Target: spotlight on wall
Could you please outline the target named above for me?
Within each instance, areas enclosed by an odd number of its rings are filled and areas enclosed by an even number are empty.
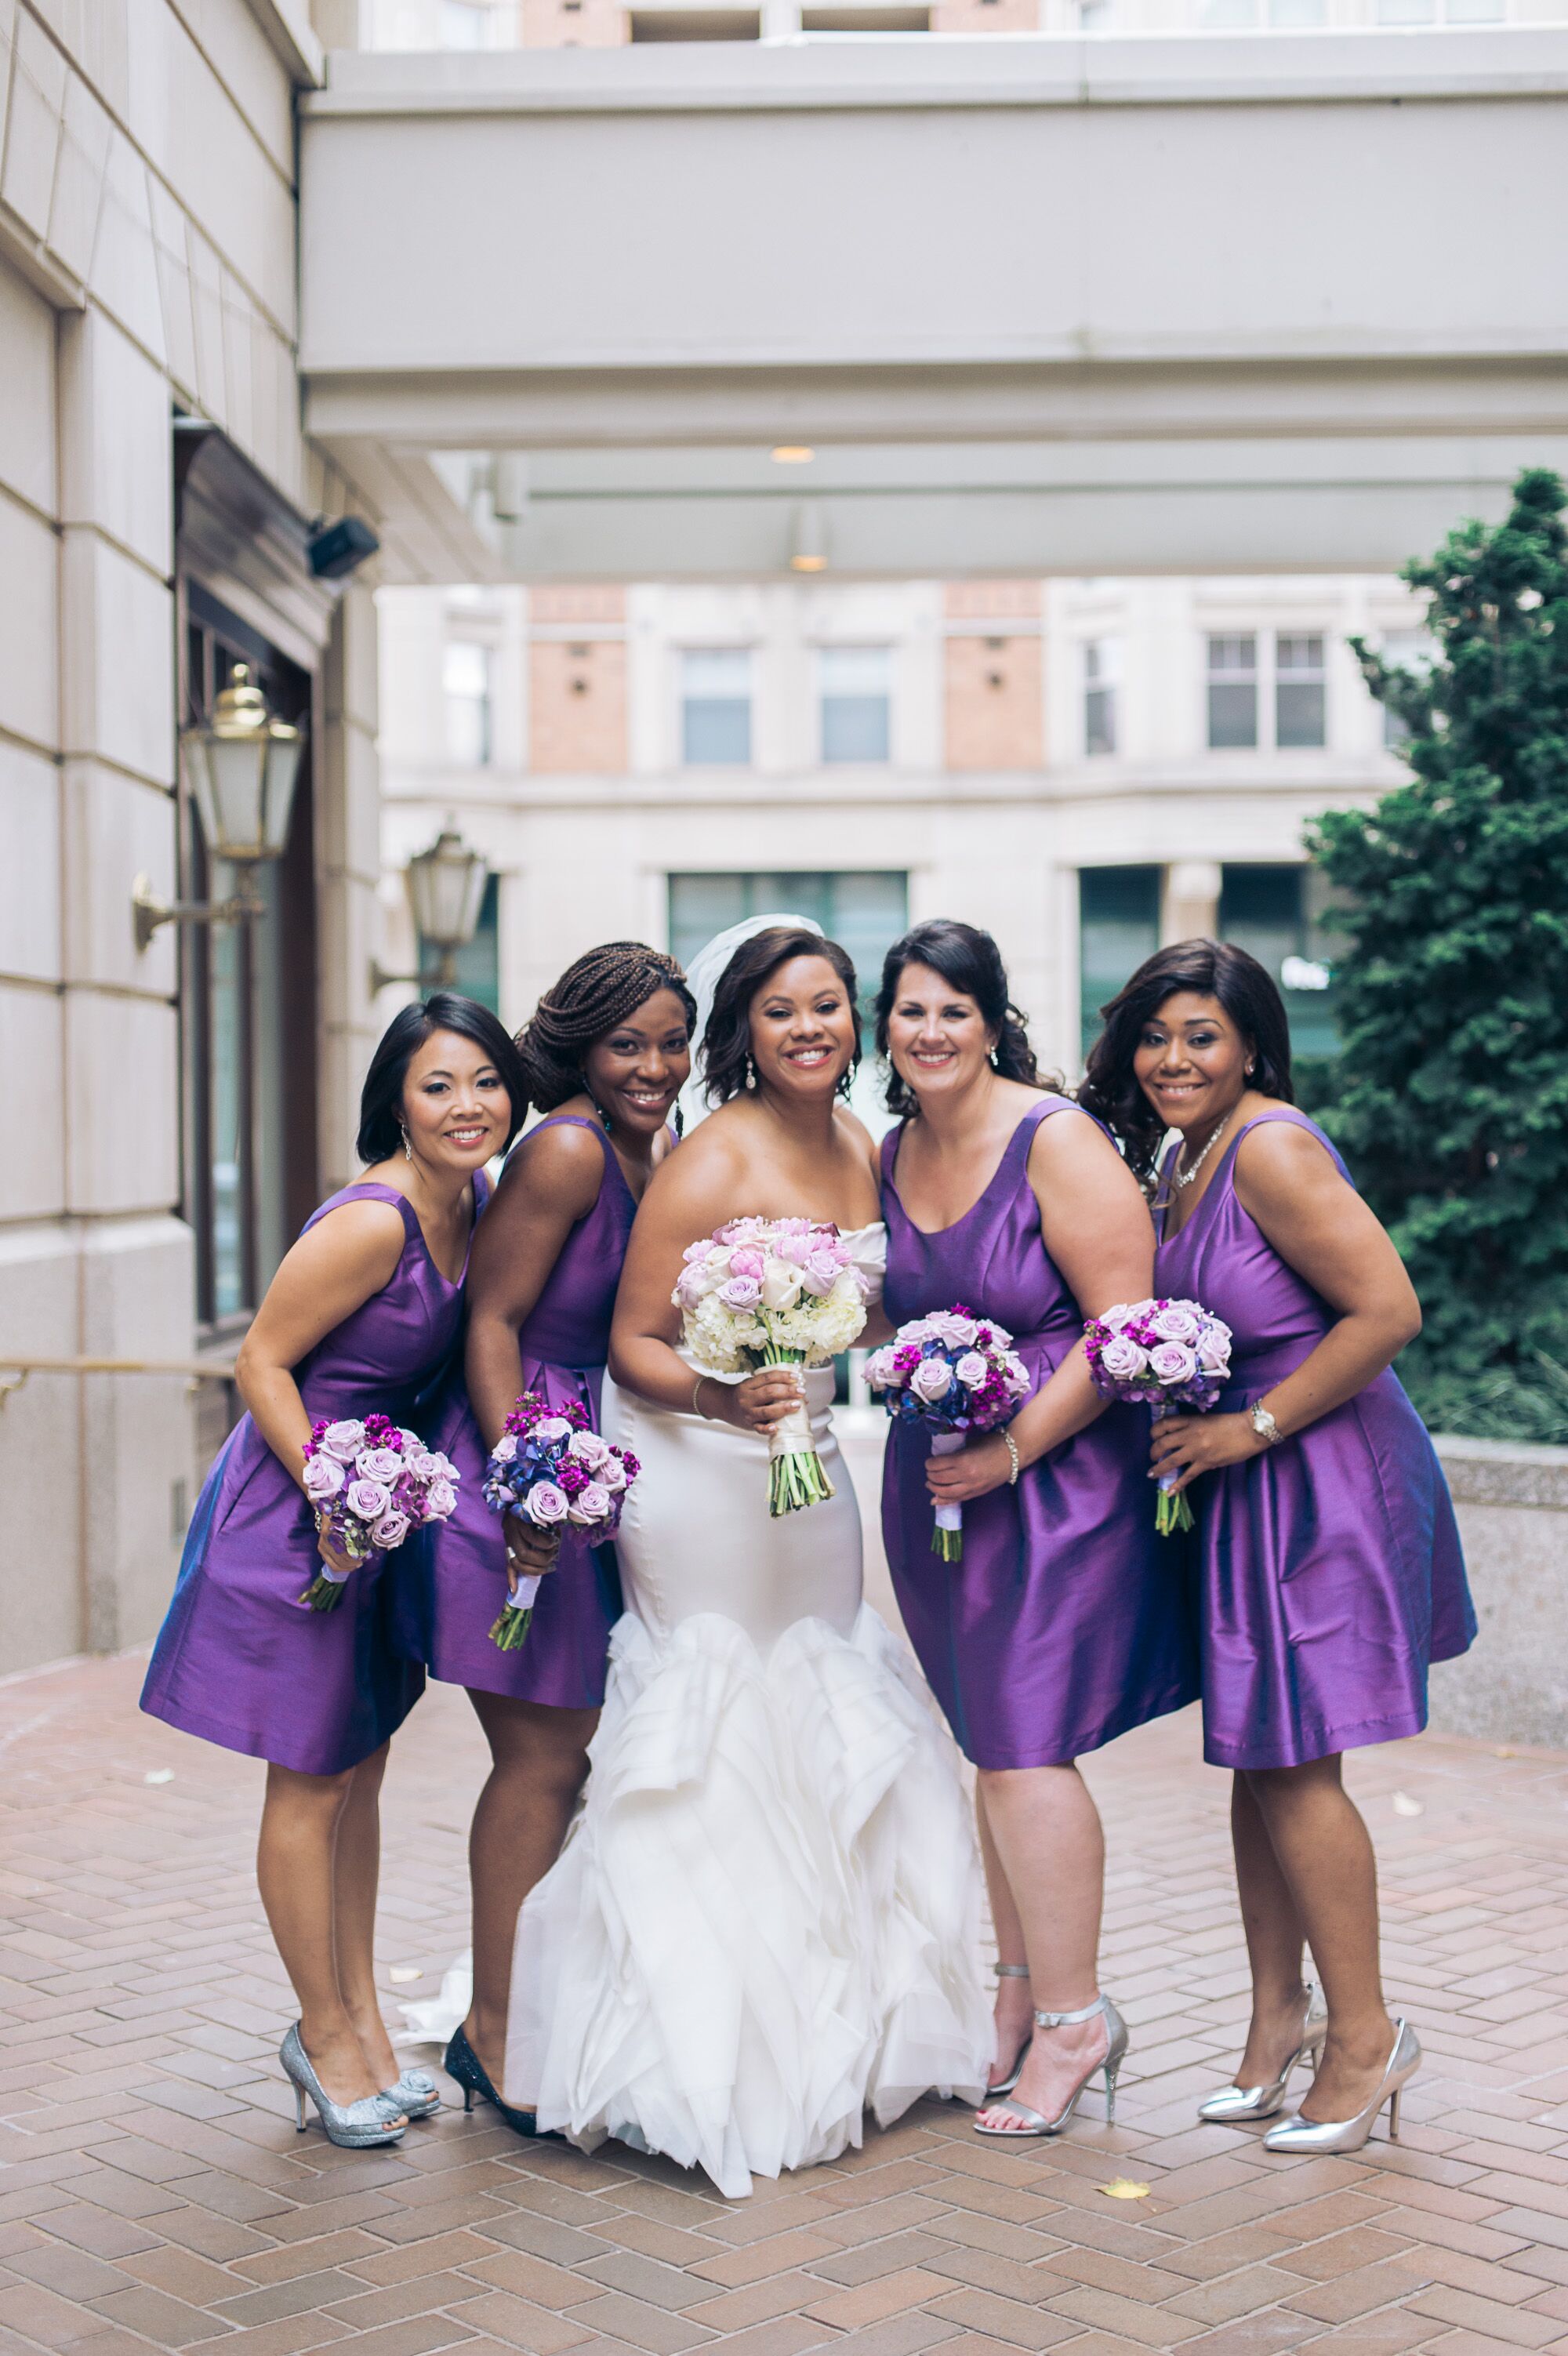
[[[772,462],[782,465],[802,465],[813,461],[815,455],[814,449],[809,445],[794,444],[780,444],[773,447],[769,453]]]
[[[819,502],[806,500],[796,507],[792,517],[789,563],[791,570],[803,573],[813,573],[826,570],[828,562],[826,521]]]
[[[230,684],[216,696],[209,718],[180,733],[179,744],[187,779],[199,816],[209,858],[238,866],[245,878],[261,863],[279,859],[286,849],[290,814],[301,762],[303,732],[272,715],[245,663],[233,665]],[[221,903],[161,902],[154,894],[149,877],[140,873],[133,883],[132,904],[137,949],[145,950],[158,929],[167,922],[225,923],[262,914],[263,907],[248,883],[232,897]]]
[[[349,576],[380,549],[379,538],[367,523],[358,517],[346,516],[332,523],[318,518],[306,542],[306,554],[312,574],[318,579],[338,580]]]
[[[465,842],[450,819],[433,845],[410,859],[403,878],[418,939],[437,952],[435,967],[402,974],[386,971],[375,959],[371,961],[370,981],[371,994],[394,984],[412,984],[421,989],[451,988],[456,979],[456,954],[474,940],[490,870],[485,855]]]

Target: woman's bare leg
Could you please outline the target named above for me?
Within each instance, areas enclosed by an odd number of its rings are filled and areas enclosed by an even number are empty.
[[[1097,1968],[1104,1869],[1103,1833],[1096,1806],[1075,1764],[981,1772],[979,1779],[989,1837],[1021,1928],[1035,2008],[1054,2011],[1077,2010],[1092,2002],[1099,1992]],[[1057,2115],[1094,2060],[1107,2051],[1108,2029],[1099,2016],[1086,2022],[1036,2032],[1015,2093],[1017,2100],[1048,2117]],[[1005,2114],[982,2111],[983,2123],[1006,2126]]]
[[[400,2072],[381,2012],[374,1969],[374,1943],[381,1851],[379,1798],[390,1747],[384,1744],[354,1770],[338,1826],[335,1878],[336,1951],[339,1990],[369,2068],[382,2091],[394,2085]]]
[[[339,1824],[349,1795],[352,1773],[317,1777],[269,1763],[257,1858],[258,1885],[274,1938],[298,2001],[302,2041],[325,2090],[334,2101],[346,2104],[381,2091],[381,2083],[367,2064],[340,1992],[336,1951],[335,1861]]]

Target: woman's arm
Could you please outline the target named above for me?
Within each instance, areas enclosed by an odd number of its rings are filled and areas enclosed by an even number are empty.
[[[1060,1113],[1038,1123],[1026,1166],[1040,1209],[1044,1244],[1087,1318],[1113,1303],[1146,1298],[1152,1289],[1155,1238],[1145,1199],[1120,1154],[1089,1116]],[[1022,1465],[1034,1462],[1095,1420],[1108,1403],[1094,1390],[1080,1340],[1008,1427]],[[1011,1456],[1000,1434],[990,1434],[954,1455],[929,1459],[927,1483],[938,1503],[961,1503],[1003,1484],[1011,1475]]]
[[[518,1332],[535,1306],[574,1225],[592,1210],[605,1174],[605,1149],[585,1129],[564,1124],[540,1130],[516,1149],[476,1233],[467,1285],[467,1325],[464,1365],[469,1399],[487,1451],[494,1448],[522,1386]]]
[[[610,1342],[609,1367],[616,1384],[668,1410],[702,1413],[742,1429],[765,1431],[799,1402],[800,1386],[791,1369],[766,1369],[737,1385],[696,1376],[673,1347],[680,1332],[680,1314],[671,1299],[686,1247],[734,1216],[745,1193],[745,1158],[709,1120],[653,1173],[635,1223],[618,1295]]]
[[[1421,1312],[1412,1286],[1394,1247],[1372,1212],[1341,1175],[1318,1141],[1292,1122],[1266,1122],[1247,1132],[1238,1151],[1234,1173],[1237,1195],[1276,1251],[1338,1314],[1327,1333],[1294,1372],[1262,1397],[1283,1438],[1298,1432],[1354,1397],[1381,1372],[1421,1329]],[[1245,1412],[1160,1419],[1152,1451],[1156,1473],[1176,1473],[1176,1492],[1205,1470],[1246,1460],[1267,1447]]]

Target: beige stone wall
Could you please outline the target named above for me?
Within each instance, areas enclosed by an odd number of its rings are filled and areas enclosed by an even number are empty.
[[[562,773],[579,773],[623,769],[627,760],[627,652],[624,640],[532,640],[529,650],[529,757],[532,769]]]
[[[625,45],[630,38],[629,12],[616,0],[515,0],[515,41],[521,47],[606,47]]]

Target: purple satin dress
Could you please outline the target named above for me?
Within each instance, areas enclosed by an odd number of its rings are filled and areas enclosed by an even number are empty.
[[[1087,1429],[1024,1470],[1016,1487],[1003,1487],[963,1505],[964,1558],[950,1565],[931,1551],[933,1511],[924,1475],[929,1443],[920,1426],[890,1425],[884,1477],[882,1528],[900,1611],[922,1667],[966,1756],[984,1769],[1023,1768],[1068,1762],[1197,1697],[1197,1682],[1190,1601],[1179,1551],[1156,1536],[1148,1470],[1148,1419],[1142,1410],[1113,1405]],[[1048,1094],[1025,1114],[981,1198],[954,1225],[927,1235],[908,1218],[896,1186],[899,1129],[883,1141],[884,1208],[889,1235],[884,1305],[896,1324],[958,1304],[1008,1327],[1038,1389],[1082,1334],[1083,1314],[1046,1248],[1027,1163],[1038,1122],[1077,1107]]]
[[[1234,1769],[1291,1765],[1418,1733],[1426,1722],[1429,1663],[1463,1655],[1477,1633],[1460,1542],[1444,1477],[1424,1427],[1392,1370],[1387,1368],[1348,1402],[1258,1457],[1207,1474],[1188,1492],[1196,1511],[1206,1759]],[[1234,1166],[1240,1138],[1262,1121],[1288,1121],[1320,1140],[1349,1183],[1344,1163],[1322,1131],[1294,1108],[1275,1107],[1242,1125],[1186,1226],[1157,1251],[1156,1291],[1200,1301],[1233,1329],[1232,1380],[1217,1411],[1242,1410],[1294,1370],[1331,1328],[1336,1313],[1273,1248],[1235,1194]]]
[[[376,1553],[353,1570],[338,1608],[318,1613],[298,1601],[320,1567],[314,1515],[299,1488],[247,1413],[231,1433],[207,1478],[188,1533],[175,1593],[153,1652],[140,1707],[188,1732],[303,1773],[333,1775],[360,1763],[396,1730],[424,1689],[424,1672],[401,1654],[392,1633],[388,1558]],[[381,1412],[426,1434],[415,1402],[442,1371],[460,1330],[462,1290],[435,1267],[411,1202],[394,1189],[366,1180],[339,1190],[312,1215],[305,1232],[344,1203],[368,1199],[391,1203],[403,1219],[405,1244],[390,1280],[325,1337],[294,1372],[309,1416],[337,1419]],[[474,1178],[476,1215],[482,1207],[488,1183],[481,1172]]]
[[[603,1702],[609,1633],[622,1608],[613,1546],[590,1547],[576,1536],[564,1536],[557,1567],[542,1580],[528,1635],[521,1649],[505,1654],[489,1641],[489,1632],[508,1599],[503,1520],[482,1501],[486,1453],[463,1384],[457,1379],[436,1422],[435,1444],[449,1455],[460,1473],[456,1513],[403,1550],[397,1579],[398,1641],[440,1681],[554,1707],[594,1709]],[[520,1329],[521,1388],[533,1390],[553,1408],[569,1401],[583,1405],[597,1430],[611,1316],[637,1205],[604,1130],[583,1117],[559,1114],[540,1127],[566,1124],[585,1128],[603,1146],[605,1166],[595,1205],[572,1228],[530,1315]]]

